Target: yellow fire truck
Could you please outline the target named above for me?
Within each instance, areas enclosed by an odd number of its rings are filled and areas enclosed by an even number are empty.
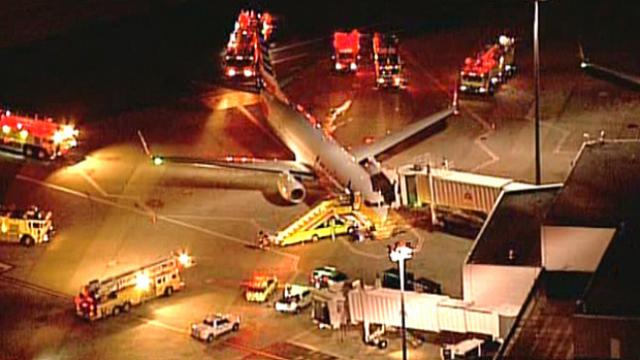
[[[49,242],[53,237],[54,233],[54,229],[52,221],[52,213],[43,211],[34,206],[24,210],[9,210],[0,207],[0,241],[11,242],[16,242],[28,247],[38,243]]]
[[[117,316],[121,313],[130,311],[131,307],[161,296],[171,296],[174,292],[182,289],[185,285],[181,278],[181,270],[195,265],[192,258],[184,252],[179,254],[173,254],[169,257],[103,280],[93,280],[81,288],[79,293],[74,299],[77,316],[92,321],[112,315]]]

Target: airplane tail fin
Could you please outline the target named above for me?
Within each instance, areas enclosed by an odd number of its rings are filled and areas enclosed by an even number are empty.
[[[258,63],[261,87],[261,91],[265,90],[287,104],[289,102],[281,89],[276,77],[275,70],[272,63],[269,42],[265,39],[261,33],[259,35],[259,41],[258,45],[260,54]]]

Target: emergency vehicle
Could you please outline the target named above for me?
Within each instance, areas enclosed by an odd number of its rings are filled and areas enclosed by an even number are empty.
[[[238,315],[224,314],[216,314],[214,315],[207,315],[201,323],[192,323],[190,332],[191,336],[199,340],[205,341],[209,343],[220,336],[230,332],[235,332],[239,330],[240,326],[240,318]]]
[[[231,34],[225,52],[223,64],[225,77],[230,78],[240,78],[251,79],[255,77],[257,73],[257,67],[259,59],[258,42],[258,34],[261,33],[264,39],[268,40],[271,36],[273,29],[273,21],[271,15],[267,13],[262,14],[252,11],[241,11],[235,24],[234,30]]]
[[[514,62],[514,58],[515,50],[514,45],[515,41],[514,38],[503,35],[498,38],[496,43],[487,46],[484,52],[480,53],[475,59],[471,58],[466,58],[465,63],[459,75],[459,90],[464,93],[493,94],[501,82],[505,81],[514,74],[516,68]]]
[[[40,159],[52,159],[65,154],[71,149],[77,146],[77,137],[79,133],[72,124],[59,124],[55,122],[50,118],[44,118],[40,119],[14,115],[10,111],[0,110],[0,127],[1,133],[0,148],[11,151],[19,152],[23,154],[27,157],[34,157]]]
[[[395,35],[387,34],[375,33],[373,37],[373,48],[374,64],[376,79],[376,87],[391,87],[400,88],[405,81],[402,75],[403,68],[399,53],[399,40]]]
[[[338,72],[356,72],[358,68],[358,62],[360,58],[359,52],[360,50],[360,34],[357,30],[353,30],[350,32],[335,32],[333,38],[333,48],[334,52],[332,56],[332,59],[334,63],[334,70]]]
[[[245,299],[250,302],[256,302],[261,303],[267,301],[270,296],[277,290],[278,280],[276,276],[255,275],[253,279],[246,284],[245,295]]]
[[[80,292],[74,299],[77,316],[92,321],[111,316],[117,316],[124,312],[129,312],[131,307],[161,296],[171,296],[173,292],[181,290],[185,285],[181,277],[181,270],[195,265],[192,258],[185,253],[179,253],[118,275],[101,280],[93,280],[81,287]]]
[[[16,242],[28,247],[40,243],[45,243],[52,240],[54,233],[54,229],[52,221],[52,213],[49,211],[43,211],[34,206],[24,210],[11,210],[0,207],[0,241],[11,242]]]
[[[357,229],[373,229],[373,224],[366,216],[358,211],[361,201],[359,196],[355,196],[353,204],[348,196],[326,200],[321,202],[275,235],[270,237],[270,241],[275,245],[284,246],[302,243],[307,241],[316,242],[322,239],[351,234]]]

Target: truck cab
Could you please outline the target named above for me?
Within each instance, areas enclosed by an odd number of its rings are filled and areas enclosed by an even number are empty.
[[[199,340],[210,342],[222,335],[231,332],[235,332],[239,330],[240,326],[240,318],[238,315],[224,314],[217,314],[213,315],[208,315],[199,323],[192,323],[190,332],[191,336]]]
[[[333,38],[333,45],[334,51],[332,57],[334,65],[334,70],[337,72],[350,72],[355,73],[358,68],[358,64],[360,57],[359,53],[360,49],[360,34],[357,30],[353,30],[350,32],[335,32]]]

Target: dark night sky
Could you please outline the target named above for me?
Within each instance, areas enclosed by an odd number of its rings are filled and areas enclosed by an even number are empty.
[[[409,34],[447,30],[458,27],[477,27],[479,38],[491,36],[502,29],[509,29],[522,38],[530,38],[531,2],[511,0],[495,1],[422,1],[420,10],[410,1],[279,1],[223,2],[206,0],[187,0],[176,4],[165,0],[162,6],[145,5],[144,11],[118,16],[104,15],[75,22],[72,13],[68,17],[70,26],[61,31],[56,28],[40,31],[38,40],[11,43],[11,38],[20,39],[24,12],[18,18],[5,13],[3,19],[13,19],[17,25],[5,24],[4,44],[13,44],[0,49],[0,105],[9,105],[13,108],[44,112],[53,115],[99,116],[155,102],[191,91],[193,82],[213,82],[217,78],[216,57],[227,37],[239,8],[245,4],[256,3],[281,17],[282,37],[305,39],[326,35],[334,29],[373,24],[392,29],[406,29]],[[632,57],[640,56],[636,38],[638,23],[636,6],[633,1],[557,1],[544,2],[542,10],[543,23],[541,27],[543,42],[564,41],[571,43],[580,39],[590,51],[602,57],[609,52],[621,52]],[[47,7],[38,9],[38,19],[47,19],[47,12],[58,15],[57,1],[51,1]]]

